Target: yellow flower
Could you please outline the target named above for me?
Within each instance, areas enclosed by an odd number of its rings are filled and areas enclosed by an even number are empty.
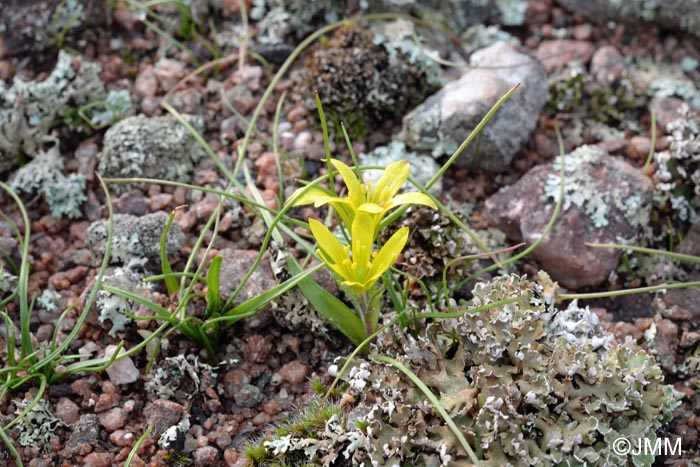
[[[312,218],[308,220],[313,235],[319,246],[318,254],[327,266],[342,279],[342,284],[355,294],[360,295],[370,290],[384,272],[394,264],[406,243],[408,238],[409,227],[404,227],[395,232],[380,250],[376,254],[372,251],[374,240],[372,229],[368,228],[372,220],[372,215],[360,210],[355,216],[351,228],[351,248],[345,246],[320,222]]]
[[[371,182],[366,184],[360,181],[350,167],[338,160],[331,159],[331,163],[340,174],[344,181],[348,191],[347,197],[342,198],[328,193],[318,188],[300,188],[291,197],[303,192],[293,204],[294,206],[314,203],[315,208],[328,203],[336,210],[346,226],[352,226],[356,215],[361,211],[369,215],[368,223],[364,228],[371,230],[373,240],[376,236],[379,224],[386,213],[396,207],[405,204],[419,204],[429,206],[436,210],[437,206],[430,197],[420,192],[397,193],[409,177],[410,169],[408,161],[399,161],[388,165],[374,187]]]

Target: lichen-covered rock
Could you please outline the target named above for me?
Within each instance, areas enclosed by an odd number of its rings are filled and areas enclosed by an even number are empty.
[[[413,31],[413,24],[406,21],[390,25],[385,25],[380,34],[357,26],[338,29],[327,41],[314,47],[305,61],[305,68],[299,71],[295,78],[300,95],[307,99],[315,111],[314,92],[318,92],[326,115],[335,123],[343,122],[353,135],[363,134],[370,129],[400,118],[406,109],[416,105],[441,85],[439,69],[434,62],[426,58],[424,51],[414,44],[412,49],[408,47]]]
[[[0,80],[0,173],[7,171],[17,165],[23,157],[33,157],[42,146],[51,140],[49,132],[58,119],[60,111],[70,107],[76,107],[105,98],[104,87],[99,77],[100,67],[96,64],[84,60],[61,50],[58,56],[58,60],[51,74],[43,82],[25,81],[18,77],[14,79],[12,86],[8,88]]]
[[[78,218],[82,216],[80,206],[88,199],[85,193],[86,181],[84,175],[74,173],[67,176],[63,174],[63,161],[57,144],[46,150],[40,150],[34,159],[15,172],[10,185],[17,193],[41,194],[46,200],[54,217],[61,217]]]
[[[162,179],[171,181],[188,182],[196,164],[201,160],[205,152],[186,128],[170,115],[150,118],[143,115],[124,118],[105,133],[103,150],[98,154],[98,171],[105,177],[140,177]],[[198,132],[202,133],[204,129],[204,120],[198,116],[185,116],[186,121]],[[144,188],[145,184],[119,184],[111,186],[119,193],[134,188]]]
[[[547,80],[545,72],[537,62],[527,55],[519,52],[512,46],[500,42],[472,54],[470,62],[471,68],[458,80],[450,83],[404,117],[402,129],[399,138],[412,150],[431,150],[434,157],[450,155],[454,152],[488,111],[510,88],[520,82],[521,87],[496,113],[477,138],[455,162],[460,167],[473,166],[489,171],[505,171],[517,151],[521,149],[534,129],[539,114],[548,98]]]
[[[559,4],[572,11],[577,12],[599,23],[604,24],[610,21],[619,21],[635,25],[641,20],[655,23],[664,28],[680,29],[696,35],[700,32],[700,3],[694,0],[670,0],[664,1],[628,0],[624,1],[614,0],[599,0],[582,2],[575,0],[558,0]]]
[[[148,267],[160,268],[160,239],[168,222],[169,216],[163,212],[157,212],[140,217],[126,214],[114,214],[113,219],[113,231],[110,262],[128,263],[131,258],[147,258],[149,262]],[[100,220],[92,223],[86,232],[88,241],[92,250],[96,257],[101,258],[106,252],[108,230],[109,224],[108,220]],[[169,255],[180,251],[184,243],[184,235],[177,223],[173,223],[168,233],[166,243],[166,250]]]
[[[653,357],[636,347],[631,339],[619,344],[603,332],[595,315],[572,302],[565,311],[553,307],[554,284],[543,274],[537,285],[515,275],[500,277],[477,286],[470,306],[456,308],[466,314],[456,319],[441,319],[427,325],[426,331],[418,336],[393,327],[378,336],[375,352],[391,356],[413,371],[431,390],[485,467],[565,466],[651,466],[654,457],[631,453],[622,456],[613,450],[613,440],[624,437],[634,446],[642,439],[654,440],[659,427],[669,419],[678,399]],[[460,442],[420,389],[407,376],[390,364],[375,361],[355,363],[345,378],[357,403],[346,411],[346,417],[332,416],[311,436],[290,435],[263,443],[281,465],[304,465],[311,460],[328,465],[371,465],[472,466]],[[512,303],[492,307],[473,316],[467,312],[470,308],[512,298]]]
[[[599,284],[616,268],[621,254],[620,250],[595,249],[587,247],[584,242],[615,243],[622,241],[636,242],[648,224],[652,201],[652,183],[641,171],[621,160],[612,157],[597,146],[582,146],[552,163],[538,166],[532,169],[515,184],[491,196],[486,202],[486,214],[493,224],[502,230],[512,239],[532,244],[540,237],[551,217],[559,192],[560,181],[559,172],[562,161],[565,168],[563,207],[551,232],[531,254],[543,268],[564,286],[574,289]]]

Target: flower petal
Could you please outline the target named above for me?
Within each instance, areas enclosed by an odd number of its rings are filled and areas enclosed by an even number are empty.
[[[370,259],[374,242],[374,231],[375,229],[374,216],[362,211],[358,211],[355,216],[351,229],[353,262],[359,277],[370,269]]]
[[[297,206],[309,204],[316,202],[320,198],[326,198],[332,196],[320,189],[315,187],[300,187],[292,193],[288,200],[294,199],[298,195],[300,196],[290,206]]]
[[[361,205],[360,205],[358,209],[356,210],[363,212],[374,215],[375,214],[381,214],[386,210],[377,204],[373,203],[365,203]]]
[[[348,190],[348,197],[351,203],[356,207],[363,203],[365,198],[363,193],[361,184],[352,170],[347,165],[340,161],[335,159],[331,159],[331,163],[340,174]]]
[[[396,262],[408,239],[409,229],[408,227],[403,227],[393,234],[391,237],[379,251],[374,259],[368,278],[368,282],[373,282],[377,279]]]
[[[434,209],[438,209],[436,203],[427,195],[423,193],[417,192],[409,192],[407,193],[402,193],[393,197],[388,203],[384,205],[384,209],[388,210],[392,209],[397,206],[405,204],[419,204],[423,205],[428,206]]]
[[[349,258],[348,257],[346,250],[340,242],[331,232],[328,228],[316,219],[310,218],[309,221],[309,225],[313,235],[324,254],[322,257],[327,264],[331,262],[337,266],[341,266],[344,260]]]
[[[374,188],[370,200],[376,204],[381,204],[387,201],[395,195],[407,180],[410,172],[410,166],[408,161],[404,160],[395,162],[386,167]]]

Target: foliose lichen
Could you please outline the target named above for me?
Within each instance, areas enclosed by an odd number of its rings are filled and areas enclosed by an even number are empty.
[[[380,335],[372,352],[392,356],[414,372],[428,386],[460,430],[484,466],[599,466],[622,465],[651,466],[654,458],[634,450],[625,455],[614,452],[613,441],[623,437],[635,446],[643,439],[656,440],[656,431],[669,420],[679,398],[670,385],[665,385],[663,373],[652,356],[636,347],[631,339],[617,343],[603,332],[594,314],[572,302],[566,310],[556,309],[552,299],[557,286],[542,273],[537,284],[528,282],[523,276],[502,276],[474,288],[471,304],[457,308],[465,312],[462,318],[438,320],[426,325],[425,332],[415,335],[393,327]],[[277,449],[279,461],[294,465],[332,465],[336,462],[352,465],[392,466],[397,465],[451,466],[470,465],[470,460],[447,424],[408,377],[391,365],[376,361],[364,363],[369,373],[361,390],[352,390],[358,402],[344,413],[348,422],[329,425],[333,430],[319,429],[310,435],[292,436],[281,444],[273,442],[267,446]],[[468,309],[506,299],[516,301],[470,315]],[[315,447],[314,457],[307,457],[305,450],[310,444]],[[363,368],[359,360],[353,366]]]
[[[81,205],[87,200],[86,191],[86,180],[83,174],[73,173],[65,176],[63,172],[63,161],[57,144],[46,150],[39,150],[34,159],[16,171],[10,185],[18,193],[26,193],[30,195],[39,194],[45,198],[54,217],[61,217],[78,218],[82,216]]]
[[[49,403],[44,399],[39,399],[26,414],[22,417],[18,426],[19,432],[19,436],[18,440],[21,445],[27,447],[31,446],[45,452],[50,452],[51,448],[51,440],[56,440],[59,438],[58,429],[66,427],[65,423],[56,417]],[[30,404],[30,400],[22,400],[17,403],[17,409],[16,414],[23,412]]]
[[[108,334],[114,338],[117,332],[126,331],[126,326],[132,322],[132,318],[126,313],[134,315],[139,306],[137,302],[120,294],[114,293],[104,290],[100,290],[97,295],[96,306],[99,313],[98,319],[100,323],[111,322]],[[133,259],[124,267],[115,268],[112,273],[103,277],[103,283],[110,286],[144,298],[150,296],[152,288],[152,283],[144,281],[144,265],[146,260]]]
[[[669,149],[654,153],[654,158],[658,165],[654,174],[655,186],[655,202],[661,207],[670,208],[675,218],[683,222],[688,221],[696,224],[700,218],[698,211],[700,207],[700,114],[691,110],[687,104],[682,104],[679,110],[681,117],[667,125],[667,137],[669,141]]]
[[[16,76],[13,83],[8,89],[0,80],[0,173],[17,165],[25,157],[32,157],[50,140],[49,135],[51,129],[56,123],[61,111],[70,107],[79,107],[91,102],[104,99],[106,94],[102,82],[99,77],[100,67],[96,64],[84,60],[65,51],[60,51],[56,65],[50,75],[43,82],[25,81]]]

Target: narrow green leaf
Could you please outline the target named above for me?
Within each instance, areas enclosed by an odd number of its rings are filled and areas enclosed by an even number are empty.
[[[176,211],[174,209],[170,215],[168,221],[160,239],[160,253],[162,270],[167,289],[169,295],[171,295],[179,289],[178,283],[174,276],[170,276],[173,272],[168,259],[167,252],[167,236],[173,223]]]
[[[220,272],[222,260],[222,255],[217,255],[211,262],[207,278],[207,309],[205,315],[205,319],[217,315],[221,310],[221,301],[219,289],[220,276]]]

